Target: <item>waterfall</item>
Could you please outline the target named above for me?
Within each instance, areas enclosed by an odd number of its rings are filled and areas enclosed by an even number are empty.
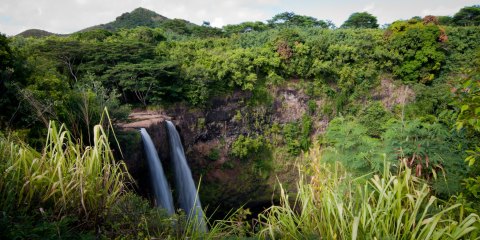
[[[207,231],[203,216],[203,212],[196,188],[192,176],[191,171],[187,163],[182,144],[178,133],[173,123],[169,121],[166,121],[169,136],[171,159],[173,164],[175,175],[175,186],[178,193],[178,201],[180,206],[186,213],[191,221],[192,219],[196,225],[198,230],[205,232]],[[192,218],[196,216],[196,220]]]
[[[175,210],[173,204],[171,191],[167,181],[157,152],[150,136],[145,129],[146,128],[141,128],[140,131],[144,145],[145,154],[146,154],[152,182],[152,186],[154,190],[155,198],[157,207],[161,207],[167,210],[168,214],[170,215],[174,214]]]

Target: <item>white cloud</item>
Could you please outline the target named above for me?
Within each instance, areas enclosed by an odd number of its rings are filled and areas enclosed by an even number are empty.
[[[225,25],[223,18],[219,17],[215,17],[215,19],[211,22],[211,26],[214,27],[221,27]]]
[[[372,11],[375,7],[375,3],[371,3],[369,4],[363,8],[363,11],[368,12]]]
[[[88,0],[75,0],[76,3],[80,5],[84,5],[88,3]]]
[[[453,13],[457,12],[460,8],[461,7],[453,7],[437,6],[439,7],[425,9],[422,11],[422,15],[424,16],[429,15],[437,15],[435,16],[444,15],[450,15]]]

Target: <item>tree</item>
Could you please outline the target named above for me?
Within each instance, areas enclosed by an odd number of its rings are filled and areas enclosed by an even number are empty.
[[[0,127],[5,121],[7,116],[1,116],[5,114],[6,109],[12,102],[8,96],[13,94],[8,94],[10,90],[8,87],[8,81],[13,70],[13,57],[12,52],[9,45],[8,38],[4,35],[0,33],[0,109],[2,109],[2,113],[0,115]]]
[[[259,31],[257,32],[264,31],[270,28],[269,27],[269,26],[262,22],[258,21],[254,22],[244,22],[239,24],[231,25],[227,25],[222,28],[224,32],[225,32],[229,35],[235,33],[241,33],[255,31]]]
[[[10,48],[8,44],[8,38],[4,35],[0,33],[0,71],[4,71],[10,66],[11,66],[12,53]]]
[[[445,41],[446,37],[442,29],[438,26],[432,23],[428,24],[428,19],[425,19],[426,25],[424,23],[415,21],[399,21],[392,23],[388,30],[389,34],[389,41],[388,48],[396,52],[400,58],[398,62],[393,65],[393,73],[396,77],[400,78],[405,82],[416,82],[429,83],[438,75],[446,58],[445,52],[442,41]]]
[[[151,60],[146,60],[139,63],[121,63],[106,71],[109,78],[117,79],[122,90],[126,92],[131,93],[145,106],[149,103],[156,102],[158,103],[162,98],[166,91],[172,87],[164,83],[174,75],[176,64],[172,62],[159,62]]]
[[[451,25],[452,23],[453,18],[450,16],[437,16],[439,25]]]
[[[322,20],[318,20],[315,18],[308,16],[298,15],[293,12],[286,12],[275,15],[272,19],[266,21],[272,26],[287,26],[310,27],[315,27],[328,28],[330,25],[326,22]]]
[[[460,26],[470,26],[474,25],[475,26],[479,26],[480,24],[480,5],[476,5],[469,7],[465,7],[455,14],[452,20],[455,25]]]
[[[379,26],[377,22],[377,18],[369,13],[367,12],[357,12],[350,15],[350,17],[344,23],[341,27],[344,28],[378,28]]]

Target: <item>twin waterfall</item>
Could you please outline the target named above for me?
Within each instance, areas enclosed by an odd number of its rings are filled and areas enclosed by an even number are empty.
[[[173,123],[169,121],[165,121],[168,132],[169,143],[170,147],[171,159],[174,172],[176,193],[177,193],[179,207],[184,210],[192,224],[200,231],[206,232],[207,230],[200,201],[192,176],[191,171],[187,163],[180,137]],[[150,137],[144,128],[140,129],[150,171],[153,190],[154,188],[155,199],[158,207],[165,208],[170,215],[175,212],[173,204],[171,191],[167,181],[156,150]]]

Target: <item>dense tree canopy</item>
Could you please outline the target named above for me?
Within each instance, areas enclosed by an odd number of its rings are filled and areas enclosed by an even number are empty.
[[[377,22],[377,18],[374,16],[367,12],[358,12],[351,15],[350,15],[348,19],[343,23],[342,28],[378,28],[379,26]]]
[[[453,16],[452,22],[456,25],[459,26],[479,26],[480,24],[480,5],[476,5],[469,7],[465,7],[463,8]]]
[[[270,25],[277,26],[285,26],[312,27],[319,27],[326,28],[330,26],[326,22],[322,20],[318,20],[315,18],[308,16],[298,15],[292,12],[286,12],[275,15],[272,19],[271,19],[267,21]]]

